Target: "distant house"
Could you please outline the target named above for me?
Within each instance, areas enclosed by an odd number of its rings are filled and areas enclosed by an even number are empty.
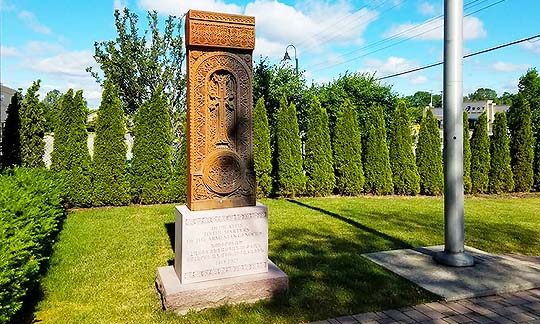
[[[4,127],[7,116],[7,109],[9,104],[10,104],[12,96],[16,93],[16,90],[3,85],[4,84],[0,84],[1,91],[0,94],[0,143],[2,140]]]

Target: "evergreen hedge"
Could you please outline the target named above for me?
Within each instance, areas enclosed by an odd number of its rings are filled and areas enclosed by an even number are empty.
[[[509,125],[511,138],[510,141],[511,162],[515,187],[515,192],[530,192],[533,182],[534,141],[531,122],[531,111],[528,102],[523,95],[519,94],[515,96],[509,111],[510,119]]]
[[[358,117],[355,108],[347,98],[340,108],[337,117],[334,132],[333,145],[335,173],[336,177],[336,188],[339,193],[345,195],[356,195],[362,193],[365,182],[362,163],[362,150],[361,137]]]
[[[278,195],[295,197],[294,196],[301,193],[305,190],[306,179],[302,167],[302,150],[295,104],[288,105],[284,96],[280,101],[280,106],[277,114],[276,127],[276,137],[277,169],[276,189]]]
[[[365,179],[365,191],[377,195],[384,195],[393,193],[392,173],[389,158],[389,152],[386,139],[386,131],[385,122],[383,114],[383,108],[379,105],[371,105],[366,116],[365,132],[363,140],[363,167]]]
[[[471,140],[471,171],[472,193],[487,193],[489,188],[490,155],[490,142],[488,132],[488,123],[486,114],[484,111],[478,118]]]
[[[136,113],[135,118],[133,154],[131,187],[132,187],[134,201],[139,203],[148,204],[163,203],[169,201],[171,195],[170,190],[172,170],[172,129],[167,100],[161,89],[157,88],[154,92],[149,100],[141,105]]]
[[[311,104],[307,112],[307,127],[305,149],[305,156],[304,165],[307,177],[306,188],[306,193],[313,196],[326,196],[332,194],[336,182],[333,167],[333,155],[330,138],[330,133],[328,121],[328,115],[326,111],[321,105],[317,97],[313,96]]]
[[[175,154],[174,154],[172,166],[173,168],[173,173],[171,183],[171,202],[185,202],[187,197],[187,180],[188,174],[187,170],[188,166],[187,162],[187,147],[186,134],[185,129],[181,136],[178,148]]]
[[[493,134],[491,139],[490,160],[489,183],[489,191],[492,193],[501,193],[513,191],[514,185],[513,177],[511,167],[511,163],[509,139],[506,114],[502,112],[497,112],[495,115],[495,119],[493,125]]]
[[[21,92],[16,92],[12,97],[7,109],[7,118],[6,118],[2,136],[2,152],[0,164],[3,168],[7,168],[21,165],[21,140],[20,136],[21,126],[20,113],[22,98]]]
[[[32,168],[45,166],[43,159],[45,144],[43,140],[44,134],[45,120],[43,112],[43,105],[39,100],[37,92],[39,91],[40,85],[40,80],[36,80],[29,89],[24,97],[20,111],[20,117],[21,157],[21,162],[22,166]]]
[[[111,80],[107,79],[104,84],[104,89],[95,127],[94,153],[93,160],[93,206],[100,206],[111,205],[115,206],[128,204],[130,201],[130,194],[129,183],[126,172],[126,161],[127,145],[125,139],[126,127],[123,106],[118,94],[118,90]]]
[[[442,157],[440,133],[437,120],[434,116],[432,110],[428,109],[422,120],[420,128],[416,152],[416,162],[420,178],[420,193],[427,195],[442,195],[444,183],[443,176],[443,162]]]
[[[265,102],[263,96],[257,100],[253,114],[253,141],[254,169],[256,177],[257,197],[265,197],[269,196],[272,190],[272,155],[270,143],[270,130]]]
[[[468,113],[464,111],[463,114],[463,173],[464,189],[464,193],[470,194],[472,190],[471,169],[471,155],[470,136],[470,132],[468,118]]]
[[[399,101],[393,117],[393,122],[391,131],[390,146],[390,163],[392,170],[392,180],[394,187],[394,193],[400,195],[417,195],[420,190],[420,180],[413,150],[413,142],[411,126],[407,111],[406,103],[403,101]]]

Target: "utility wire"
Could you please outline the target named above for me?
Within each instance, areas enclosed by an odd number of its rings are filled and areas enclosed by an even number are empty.
[[[529,41],[536,38],[540,38],[540,34],[532,36],[507,43],[475,52],[468,54],[463,56],[464,59],[496,50],[513,45],[527,41]],[[405,71],[374,79],[378,81],[399,76],[415,72],[444,64],[444,61],[439,61],[441,62],[434,63],[420,67]]]

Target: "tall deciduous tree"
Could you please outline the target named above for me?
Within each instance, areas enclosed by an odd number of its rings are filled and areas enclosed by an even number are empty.
[[[495,100],[495,102],[498,98],[496,91],[492,89],[486,88],[480,88],[475,91],[475,92],[468,95],[467,98],[469,100],[476,101],[491,100]]]
[[[362,163],[362,152],[361,137],[357,113],[350,100],[346,99],[338,112],[335,126],[333,143],[334,157],[334,163],[336,178],[336,188],[339,193],[345,195],[356,195],[362,193],[365,182]]]
[[[493,134],[491,139],[490,160],[489,183],[489,191],[492,193],[496,193],[511,192],[514,187],[513,174],[512,176],[509,139],[506,114],[502,112],[496,112],[493,127]]]
[[[55,126],[57,119],[58,112],[60,104],[60,101],[62,97],[62,93],[58,90],[55,89],[48,92],[42,102],[44,110],[45,124],[45,131],[50,132],[54,131]]]
[[[170,183],[172,171],[172,132],[168,106],[166,97],[162,93],[159,87],[154,93],[150,99],[139,108],[135,117],[132,172],[132,189],[134,192],[134,198],[136,202],[147,204],[167,202],[170,198]]]
[[[440,195],[443,191],[443,169],[440,133],[437,120],[434,116],[431,109],[428,109],[422,120],[420,128],[418,142],[416,152],[416,161],[420,178],[420,193],[428,195]]]
[[[515,187],[515,191],[520,192],[530,192],[533,182],[533,177],[534,141],[531,122],[531,112],[528,101],[523,94],[518,94],[513,100],[512,106],[509,111],[509,126],[511,138],[510,147],[512,162],[511,161]]]
[[[277,194],[284,196],[294,196],[303,192],[305,188],[306,180],[302,167],[302,161],[301,142],[298,123],[296,115],[296,108],[294,104],[288,105],[285,97],[282,97],[279,110],[277,115],[276,126],[276,141],[277,163]]]
[[[25,167],[44,167],[45,165],[43,159],[45,144],[43,140],[44,136],[44,123],[43,106],[40,102],[37,93],[40,87],[40,80],[36,80],[27,91],[22,104],[20,112],[21,124],[21,129],[20,133],[21,139],[21,164]]]
[[[389,158],[389,152],[386,139],[386,128],[383,113],[383,109],[380,105],[376,104],[371,106],[368,113],[365,117],[365,131],[363,141],[363,157],[364,161],[363,166],[365,178],[365,192],[372,193],[378,195],[384,195],[393,193],[392,173]]]
[[[108,205],[125,205],[129,203],[130,197],[129,182],[127,178],[126,169],[127,164],[126,160],[127,146],[125,139],[126,127],[124,114],[122,104],[118,96],[118,91],[116,85],[111,80],[107,79],[104,84],[104,88],[100,107],[99,107],[95,130],[96,136],[94,141],[93,174],[94,185],[93,204],[97,206]]]
[[[11,101],[7,109],[7,116],[2,135],[2,144],[1,167],[6,168],[21,165],[21,139],[20,135],[21,127],[20,113],[22,100],[22,96],[20,92],[16,92],[11,98]]]
[[[490,144],[488,130],[487,116],[484,111],[479,117],[471,139],[471,171],[472,193],[487,193],[489,186],[490,154]]]
[[[335,186],[335,178],[333,166],[333,158],[327,112],[321,105],[317,97],[313,96],[311,104],[307,114],[307,128],[305,148],[305,157],[304,164],[307,177],[306,192],[311,195],[318,196],[326,196],[331,194]]]
[[[265,106],[264,97],[260,97],[257,101],[253,114],[253,131],[254,165],[254,170],[256,175],[257,195],[259,197],[266,197],[271,193],[272,187],[272,179],[271,175],[272,169],[272,159],[270,141],[270,130]]]
[[[463,170],[464,192],[467,194],[471,193],[472,189],[471,170],[471,158],[470,133],[468,117],[468,114],[465,110],[463,113]]]
[[[406,103],[400,100],[394,113],[390,142],[390,163],[392,170],[392,181],[394,185],[394,193],[401,195],[417,195],[420,190],[420,181],[413,151],[413,142],[411,124],[408,117]]]

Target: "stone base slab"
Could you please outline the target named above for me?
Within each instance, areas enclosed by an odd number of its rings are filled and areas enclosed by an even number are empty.
[[[209,281],[184,284],[181,283],[175,271],[173,266],[162,267],[158,268],[157,274],[156,285],[158,290],[161,295],[162,303],[165,309],[172,310],[182,315],[186,314],[190,310],[199,310],[216,307],[227,304],[246,303],[252,303],[264,299],[268,299],[284,292],[288,289],[288,278],[286,274],[268,259],[268,272]]]

